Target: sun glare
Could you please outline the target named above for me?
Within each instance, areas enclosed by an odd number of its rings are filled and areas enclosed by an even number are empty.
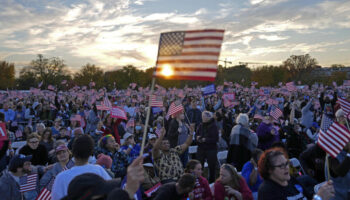
[[[164,65],[162,68],[161,73],[162,75],[168,77],[173,75],[174,73],[174,72],[173,68],[169,65]]]

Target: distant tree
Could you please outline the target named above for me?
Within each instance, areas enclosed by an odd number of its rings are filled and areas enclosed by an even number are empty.
[[[34,83],[35,88],[39,82],[43,81],[43,86],[44,88],[49,85],[54,85],[59,86],[63,79],[64,80],[69,80],[70,78],[69,71],[67,70],[67,66],[65,65],[64,60],[56,57],[48,58],[44,58],[44,56],[40,54],[39,53],[36,60],[32,60],[29,66],[23,68],[20,73],[20,79],[22,78],[26,78],[26,80],[19,80],[20,83],[27,82],[25,81],[31,80],[35,80]],[[21,85],[25,87],[28,85]]]
[[[25,89],[25,90],[30,88],[31,87],[37,87],[38,85],[37,83],[36,76],[33,71],[30,70],[30,67],[25,67],[20,71],[20,75],[18,79],[16,79],[17,85],[18,85],[18,89]]]
[[[317,65],[318,63],[316,59],[311,57],[309,54],[304,54],[306,55],[291,55],[287,60],[283,62],[283,66],[287,68],[291,74],[292,77],[291,78],[295,80],[298,80],[301,73],[310,73],[313,69],[317,68]]]
[[[15,81],[15,67],[13,63],[9,63],[5,61],[0,61],[0,73],[1,71],[0,80],[0,90],[4,90],[8,88],[10,89],[10,88],[14,87]]]
[[[96,86],[96,88],[104,87],[105,86],[104,81],[104,73],[102,69],[101,68],[89,63],[82,67],[82,68],[80,71],[74,74],[74,82],[77,84],[81,86],[88,86],[91,81],[95,82]]]

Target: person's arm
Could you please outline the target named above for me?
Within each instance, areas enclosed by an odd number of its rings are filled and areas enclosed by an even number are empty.
[[[239,180],[240,186],[239,191],[238,191],[241,195],[243,200],[253,200],[253,198],[252,193],[247,184],[244,178],[240,178],[240,182]],[[237,194],[239,198],[239,194],[237,192]]]
[[[302,108],[302,113],[304,113],[308,111],[309,109],[310,111],[311,104],[312,106],[313,98],[311,98],[307,104]]]
[[[129,197],[130,199],[134,199],[134,196],[138,189],[139,189],[140,185],[144,180],[143,158],[142,156],[141,156],[140,156],[136,158],[127,169],[127,179],[126,184],[124,189],[127,193],[128,191]]]
[[[338,163],[340,162],[335,158],[329,157],[329,163],[331,171],[338,176],[343,177],[349,172],[350,168],[350,155],[348,152],[348,154],[345,159],[344,159],[342,163]]]
[[[214,111],[215,110],[219,109],[220,105],[221,107],[222,101],[220,98],[217,103],[214,107]]]
[[[256,165],[255,161],[251,160],[251,162],[253,165],[253,167],[249,177],[249,184],[250,186],[254,186],[256,184],[258,175],[258,171],[257,164]]]
[[[153,147],[152,151],[152,155],[154,159],[158,158],[160,155],[159,150],[160,152],[160,147],[163,139],[165,135],[165,131],[164,126],[161,130],[161,133],[159,137],[156,141]]]

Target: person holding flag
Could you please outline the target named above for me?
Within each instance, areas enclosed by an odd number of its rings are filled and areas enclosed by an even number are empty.
[[[6,199],[6,200],[10,199],[19,200],[24,199],[26,195],[28,197],[28,193],[32,193],[33,186],[36,194],[37,196],[36,189],[36,180],[30,183],[28,183],[28,190],[32,190],[30,191],[25,191],[21,192],[20,181],[21,177],[25,178],[26,174],[31,172],[32,170],[32,166],[30,161],[32,158],[32,156],[27,156],[20,154],[19,155],[15,155],[11,160],[8,167],[8,170],[4,171],[3,174],[0,178],[0,189],[1,199]]]
[[[61,172],[65,170],[69,169],[74,166],[74,161],[70,159],[72,158],[72,154],[64,143],[59,143],[59,144],[55,149],[55,154],[57,159],[57,163],[53,164],[52,168],[47,171],[40,180],[40,182],[39,187],[41,192],[38,196],[38,200],[43,200],[47,199],[48,200],[47,196],[51,196],[51,192],[55,177]]]
[[[335,190],[335,195],[334,200],[349,199],[350,197],[350,145],[350,141],[349,141],[340,152],[337,156],[338,157],[329,157],[329,168],[331,177],[330,177],[333,182],[333,183]],[[345,128],[348,124],[346,117],[342,109],[339,109],[335,114],[337,122]],[[348,131],[349,133],[349,129],[345,129]],[[338,133],[335,134],[338,135]],[[347,134],[350,135],[350,133]]]

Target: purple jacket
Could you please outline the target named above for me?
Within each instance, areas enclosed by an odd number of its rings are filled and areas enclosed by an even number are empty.
[[[271,147],[271,146],[274,142],[278,142],[279,140],[279,136],[278,134],[274,135],[271,134],[271,130],[275,127],[272,126],[272,124],[267,124],[263,122],[261,122],[261,123],[257,129],[257,133],[259,140],[258,144],[258,148],[265,150]],[[276,131],[277,133],[277,130]]]

